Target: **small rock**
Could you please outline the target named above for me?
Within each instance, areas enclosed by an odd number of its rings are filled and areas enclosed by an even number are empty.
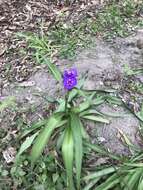
[[[4,158],[7,163],[9,163],[13,162],[15,158],[16,152],[15,148],[11,147],[9,147],[9,148],[2,152]]]
[[[98,142],[102,143],[106,142],[106,139],[103,137],[99,137],[97,138]]]
[[[19,83],[18,86],[23,87],[30,87],[35,85],[35,82],[33,81],[24,81],[26,82]]]

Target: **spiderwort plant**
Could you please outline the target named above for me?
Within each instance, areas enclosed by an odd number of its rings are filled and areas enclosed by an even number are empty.
[[[77,81],[78,74],[76,69],[72,68],[64,71],[62,78],[63,78],[63,86],[66,91],[66,96],[62,101],[58,101],[58,107],[49,118],[40,121],[35,124],[30,128],[26,129],[21,137],[27,137],[23,143],[18,153],[17,158],[28,148],[32,145],[32,148],[30,158],[34,164],[43,151],[45,147],[51,138],[52,141],[55,136],[53,132],[59,132],[59,136],[58,138],[56,147],[58,147],[58,152],[61,150],[64,163],[66,169],[67,177],[67,182],[68,190],[80,190],[80,184],[82,163],[83,153],[83,139],[87,139],[88,136],[84,128],[82,123],[84,119],[91,120],[94,122],[108,123],[109,121],[101,114],[94,109],[96,105],[103,103],[103,99],[97,97],[95,92],[87,92],[87,94],[82,90],[81,90],[84,80]],[[73,167],[76,174],[76,182],[74,181],[73,174]],[[82,96],[84,100],[80,103],[77,103],[77,98],[81,99]],[[64,102],[64,107],[62,106]],[[30,136],[31,132],[33,134]],[[55,71],[54,74],[55,77]]]

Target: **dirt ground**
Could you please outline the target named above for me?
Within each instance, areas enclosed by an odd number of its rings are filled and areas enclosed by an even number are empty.
[[[95,47],[88,49],[84,50],[78,55],[74,61],[63,60],[59,60],[59,64],[64,63],[60,67],[61,71],[66,68],[75,66],[78,70],[80,76],[88,71],[88,76],[84,84],[84,88],[89,90],[98,89],[111,88],[115,89],[119,91],[121,96],[126,99],[126,101],[136,97],[134,104],[136,103],[136,109],[139,109],[141,103],[143,99],[143,92],[137,92],[130,89],[129,86],[133,81],[140,82],[142,85],[143,79],[141,74],[127,78],[127,74],[125,70],[125,64],[129,69],[138,68],[142,68],[143,64],[143,50],[138,44],[143,42],[143,30],[138,30],[134,35],[130,36],[125,39],[117,38],[114,42],[110,43],[100,40],[95,39]],[[43,96],[52,97],[60,97],[64,95],[61,85],[56,83],[56,82],[48,72],[47,73],[43,67],[39,67],[37,71],[33,73],[29,79],[22,82],[14,82],[10,83],[7,87],[3,88],[2,93],[4,97],[11,96],[15,97],[18,105],[22,108],[26,110],[32,110],[32,108],[37,108],[39,109],[30,114],[27,119],[27,122],[31,122],[41,118],[48,112],[49,106],[43,97]],[[86,123],[89,130],[94,143],[98,139],[103,144],[111,151],[115,153],[122,154],[129,154],[129,150],[127,146],[123,143],[121,133],[125,134],[129,139],[132,143],[138,146],[140,145],[140,139],[138,134],[139,124],[139,120],[132,114],[126,109],[116,105],[112,107],[105,104],[98,108],[104,113],[122,113],[122,116],[117,118],[110,117],[110,124],[106,125]],[[9,122],[6,122],[6,118],[12,115],[5,115],[5,118],[1,118],[1,126],[5,121],[5,127],[9,128]]]

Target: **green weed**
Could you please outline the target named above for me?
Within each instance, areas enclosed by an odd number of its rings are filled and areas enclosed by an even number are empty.
[[[102,169],[98,170],[95,172],[91,173],[83,179],[89,181],[89,183],[84,189],[84,190],[88,190],[92,188],[93,186],[93,189],[102,190],[116,189],[119,190],[125,189],[126,190],[132,190],[137,189],[142,190],[143,188],[143,176],[142,178],[143,166],[142,161],[143,155],[141,152],[140,155],[137,155],[129,159],[125,160],[123,164],[119,164],[118,166],[113,165],[109,167],[106,166]],[[90,183],[90,187],[89,189],[89,185]]]

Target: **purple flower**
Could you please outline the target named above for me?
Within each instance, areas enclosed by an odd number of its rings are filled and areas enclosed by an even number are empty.
[[[64,71],[64,77],[77,77],[77,70],[74,68],[67,70]]]
[[[77,84],[77,70],[75,69],[68,69],[70,70],[65,70],[63,76],[63,84],[65,89],[70,90],[74,88]]]

